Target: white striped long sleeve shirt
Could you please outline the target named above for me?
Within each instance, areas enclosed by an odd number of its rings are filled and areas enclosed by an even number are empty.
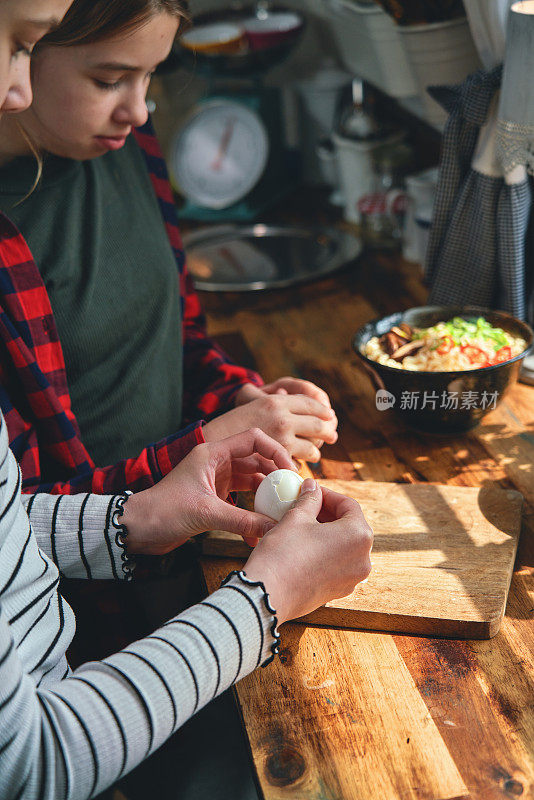
[[[87,663],[72,673],[64,655],[74,633],[74,614],[58,592],[59,571],[69,577],[122,578],[121,548],[116,544],[110,521],[117,497],[79,495],[62,497],[42,495],[25,499],[32,526],[20,498],[20,472],[8,445],[5,421],[0,417],[0,797],[5,800],[12,798],[54,800],[89,798],[101,792],[160,746],[173,732],[206,703],[270,657],[275,646],[276,620],[261,587],[236,576],[202,602],[166,623],[162,628],[103,661]]]

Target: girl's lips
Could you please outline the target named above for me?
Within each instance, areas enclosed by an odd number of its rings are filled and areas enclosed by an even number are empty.
[[[112,150],[118,150],[124,146],[127,137],[114,137],[96,136],[97,141],[107,149]]]

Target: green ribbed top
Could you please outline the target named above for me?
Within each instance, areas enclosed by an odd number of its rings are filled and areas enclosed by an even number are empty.
[[[34,158],[19,158],[0,169],[0,207],[20,229],[29,244],[49,295],[65,357],[69,388],[84,442],[99,467],[138,454],[144,446],[180,429],[182,390],[182,341],[179,288],[177,267],[142,153],[131,135],[123,149],[83,163],[49,156],[45,159],[43,179],[31,196],[15,207],[32,185],[36,169]]]

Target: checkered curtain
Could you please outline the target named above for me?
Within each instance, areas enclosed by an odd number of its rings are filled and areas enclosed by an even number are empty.
[[[431,288],[430,302],[438,304],[471,304],[505,310],[523,319],[532,318],[532,275],[534,268],[529,242],[532,238],[531,224],[532,180],[525,175],[513,183],[507,182],[501,174],[485,174],[474,166],[473,162],[482,129],[488,119],[493,99],[500,86],[502,67],[488,71],[480,71],[468,77],[464,83],[456,87],[434,87],[430,93],[448,110],[449,115],[444,134],[440,174],[426,263],[426,277]]]

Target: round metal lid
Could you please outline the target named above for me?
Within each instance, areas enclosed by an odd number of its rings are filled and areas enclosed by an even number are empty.
[[[351,235],[330,227],[298,227],[260,224],[246,225],[228,225],[204,227],[184,237],[188,268],[198,289],[210,291],[249,291],[270,288],[279,288],[320,277],[355,259],[361,251],[361,242]]]

